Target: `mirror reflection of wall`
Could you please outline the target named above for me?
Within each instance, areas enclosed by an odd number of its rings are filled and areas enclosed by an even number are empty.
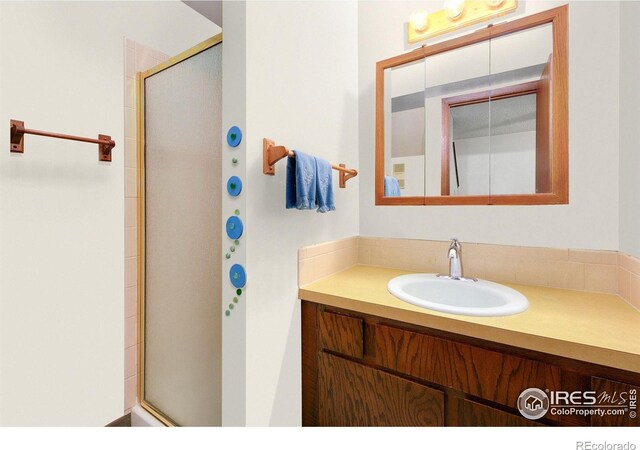
[[[397,182],[399,191],[395,191],[386,186],[386,196],[424,196],[424,163],[425,159],[424,138],[424,128],[425,120],[424,105],[422,96],[424,76],[424,60],[403,65],[386,71],[385,76],[387,87],[389,109],[385,108],[387,115],[385,119],[385,142],[385,184]]]
[[[536,127],[536,93],[531,93],[518,96],[496,99],[490,101],[451,107],[450,112],[451,133],[450,138],[453,160],[449,160],[449,190],[443,186],[443,195],[479,195],[486,193],[486,188],[490,185],[492,194],[528,194],[535,193],[535,177]]]
[[[414,62],[384,70],[384,128],[385,136],[384,157],[385,177],[398,181],[400,196],[478,196],[551,193],[550,109],[553,38],[553,25],[549,23],[432,55]]]

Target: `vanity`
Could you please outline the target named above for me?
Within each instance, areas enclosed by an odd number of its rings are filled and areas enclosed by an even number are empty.
[[[633,396],[640,392],[640,346],[638,342],[638,315],[618,296],[534,286],[510,285],[528,298],[530,306],[526,312],[504,317],[473,317],[433,311],[403,302],[387,292],[387,282],[408,271],[358,265],[300,288],[302,323],[302,423],[306,426],[639,426],[635,405],[627,398],[625,414],[586,415],[564,411],[533,420],[523,417],[517,406],[522,392],[534,387],[556,397],[558,392],[606,392],[611,398],[598,398],[598,404],[614,405],[622,393]],[[583,409],[590,401],[587,395],[570,401],[554,398],[558,403]]]
[[[607,254],[589,262],[569,261],[570,249],[478,250],[469,275],[504,281],[510,275],[526,273],[521,282],[566,288],[494,283],[463,277],[459,244],[455,238],[448,250],[450,269],[448,277],[436,276],[442,267],[431,256],[440,244],[409,240],[404,245],[383,243],[367,249],[356,248],[352,263],[331,272],[323,268],[350,253],[334,242],[327,259],[321,259],[318,248],[301,252],[313,256],[299,263],[302,335],[302,424],[308,426],[638,426],[638,395],[640,391],[640,314],[618,295],[619,273]],[[377,62],[375,94],[375,206],[469,206],[518,205],[538,208],[569,204],[568,85],[568,9],[566,5],[419,47]],[[608,283],[586,285],[586,274],[602,270]],[[381,266],[413,268],[430,266],[421,274]],[[588,292],[588,287],[611,294]],[[301,272],[314,272],[314,278]]]

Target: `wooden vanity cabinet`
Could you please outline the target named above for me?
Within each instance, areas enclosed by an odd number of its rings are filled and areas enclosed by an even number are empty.
[[[452,334],[314,303],[302,301],[302,423],[306,426],[618,426],[638,426],[639,422],[628,415],[599,417],[546,415],[538,420],[525,419],[516,408],[517,400],[523,390],[532,387],[550,391],[603,390],[610,392],[628,392],[640,383],[640,375],[559,357]]]

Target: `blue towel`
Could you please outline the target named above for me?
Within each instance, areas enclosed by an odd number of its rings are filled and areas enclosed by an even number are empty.
[[[287,166],[286,189],[286,209],[294,208],[301,209],[314,209],[316,204],[317,181],[316,166],[316,161],[314,157],[295,150],[294,149],[295,157],[288,157]]]
[[[316,200],[318,207],[317,212],[324,213],[335,210],[332,183],[332,168],[330,163],[320,158],[316,158],[316,177],[317,183]]]
[[[400,197],[401,195],[399,184],[396,178],[391,176],[384,176],[384,197]]]
[[[298,151],[294,150],[295,157],[289,157],[287,163],[286,188],[286,197],[285,201],[287,209],[295,208],[300,210],[317,208],[317,212],[323,213],[335,210],[332,183],[332,169],[330,164],[325,160],[308,155]]]

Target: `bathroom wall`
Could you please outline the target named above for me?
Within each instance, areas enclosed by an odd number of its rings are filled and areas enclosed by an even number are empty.
[[[0,141],[5,143],[0,158],[0,335],[0,425],[103,425],[122,415],[124,391],[124,207],[125,139],[123,113],[124,36],[168,54],[175,54],[217,33],[210,22],[180,2],[0,2]],[[11,118],[25,121],[25,127],[88,136],[109,133],[116,142],[112,163],[97,163],[97,146],[26,135],[24,155],[8,153],[8,123]]]
[[[222,152],[222,216],[224,221],[238,210],[240,219],[247,225],[246,202],[246,191],[251,186],[246,176],[247,166],[246,85],[246,44],[247,40],[246,25],[246,2],[226,1],[223,4],[223,72],[222,127],[223,135]],[[237,263],[246,266],[246,233],[229,260],[223,260],[222,269],[222,289],[223,309],[228,309],[227,302],[231,304],[235,296],[238,300],[229,316],[224,316],[222,322],[222,426],[241,426],[245,424],[247,403],[246,398],[246,318],[247,314],[246,291],[244,296],[238,296],[228,277],[231,265]],[[244,137],[237,148],[228,147],[226,140],[227,129],[235,125],[244,131]],[[229,196],[226,191],[227,179],[233,175],[239,176],[243,181],[243,193],[236,197]],[[223,226],[221,240],[223,247],[223,253],[227,253],[227,246],[232,244]],[[235,156],[238,162],[234,165],[232,160]]]
[[[301,420],[300,307],[297,297],[297,248],[311,244],[358,235],[358,178],[348,181],[346,189],[339,189],[337,172],[333,176],[336,211],[320,215],[316,211],[285,210],[285,160],[277,163],[275,177],[262,174],[262,138],[268,137],[285,146],[322,157],[332,163],[344,163],[350,168],[358,165],[357,42],[357,2],[275,2],[247,2],[246,7],[246,112],[246,197],[247,207],[246,235],[248,279],[246,293],[246,424],[251,425],[299,425]]]
[[[619,124],[620,136],[620,251],[640,258],[640,190],[640,153],[638,149],[640,142],[640,91],[638,84],[640,77],[640,61],[637,57],[640,53],[640,30],[637,26],[640,22],[640,2],[626,2],[621,2],[620,11],[620,120]]]
[[[619,107],[618,96],[620,80],[619,67],[619,2],[571,2],[569,10],[569,164],[570,204],[547,206],[482,206],[376,207],[374,203],[375,62],[410,50],[405,44],[405,24],[411,12],[418,9],[436,10],[442,7],[441,1],[358,2],[359,97],[360,199],[360,235],[367,236],[396,237],[442,240],[455,236],[466,242],[569,248],[618,250],[618,129]],[[517,13],[498,20],[510,20],[567,3],[563,2],[521,2]]]

